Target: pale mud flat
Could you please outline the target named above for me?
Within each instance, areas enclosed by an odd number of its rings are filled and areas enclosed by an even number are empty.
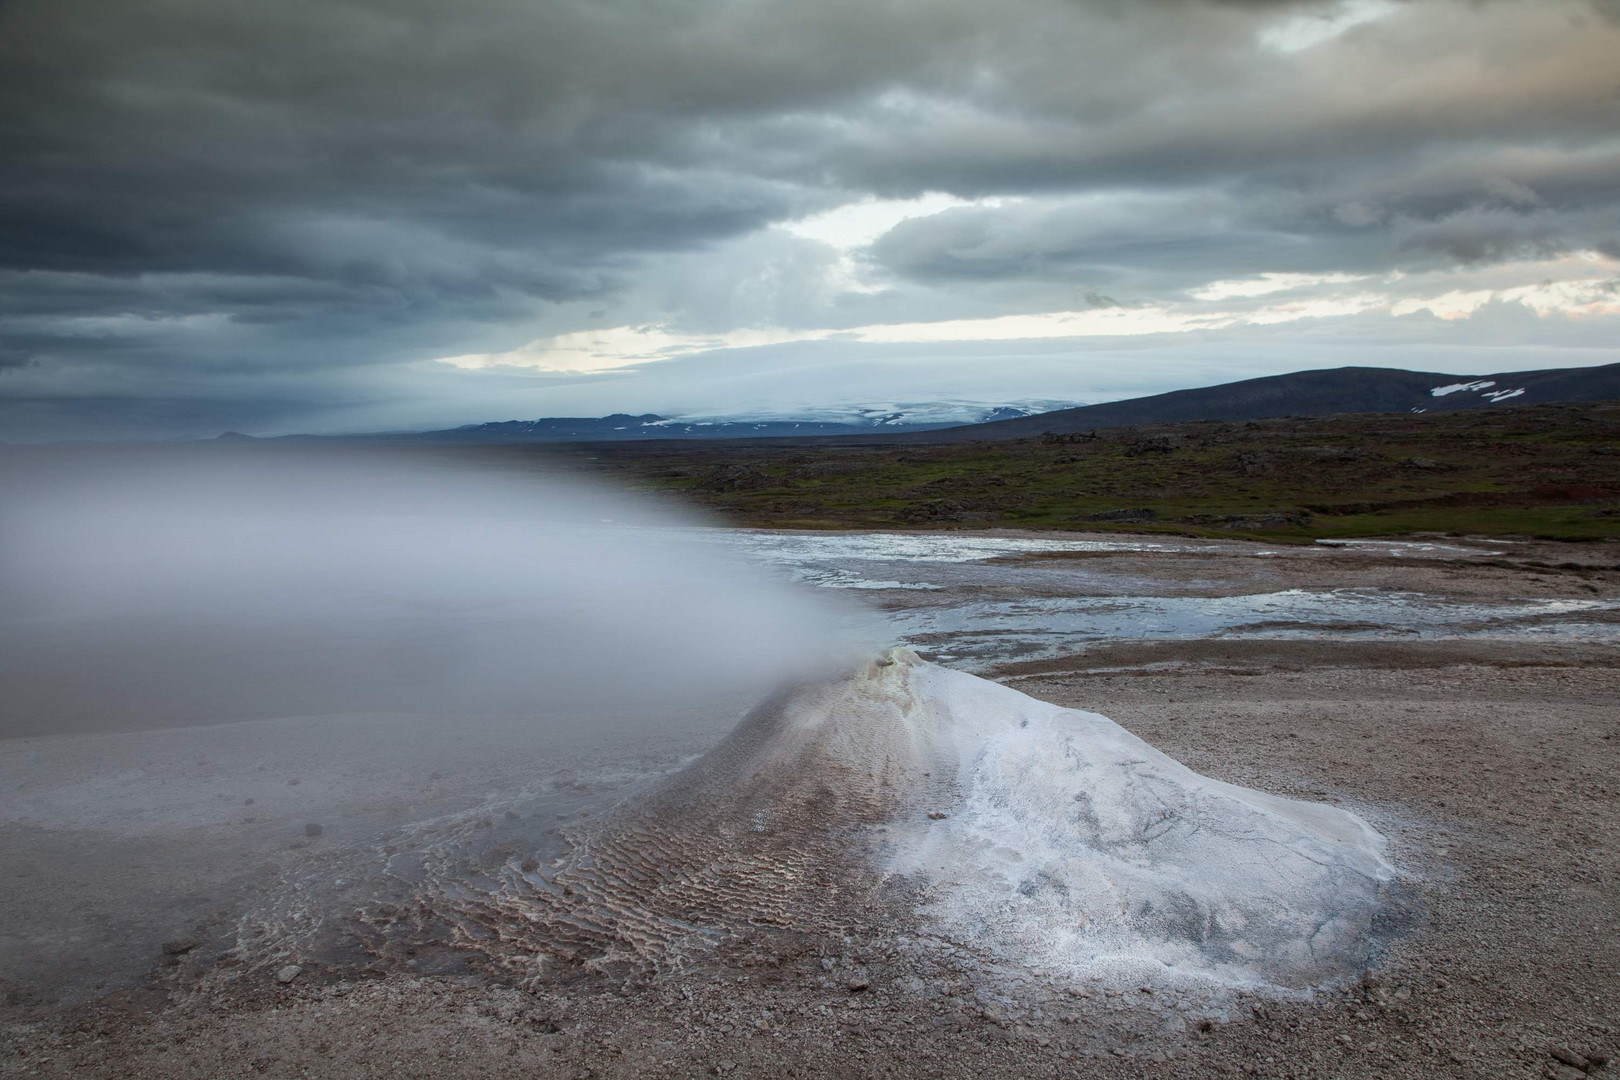
[[[5,1074],[79,1076],[811,1076],[1525,1076],[1601,1074],[1620,1043],[1620,781],[1620,655],[1599,614],[1569,636],[1498,623],[1495,634],[1276,634],[1092,643],[1083,651],[980,666],[1030,696],[1104,714],[1193,769],[1219,780],[1352,810],[1390,839],[1387,853],[1408,889],[1399,924],[1365,976],[1313,994],[1214,994],[1085,981],[1066,986],[987,959],[968,942],[941,942],[886,925],[881,911],[838,932],[742,934],[673,973],[616,972],[524,985],[452,965],[424,974],[414,955],[371,966],[311,963],[284,984],[270,970],[232,979],[217,947],[244,905],[349,851],[405,821],[439,817],[477,831],[536,828],[544,815],[574,815],[714,744],[730,720],[692,717],[657,745],[607,739],[530,776],[517,731],[446,757],[435,781],[389,766],[389,734],[354,720],[349,739],[377,751],[370,786],[318,769],[340,753],[284,762],[265,749],[257,763],[227,775],[214,819],[194,800],[166,809],[151,798],[169,770],[209,768],[197,742],[142,776],[78,775],[66,744],[7,747],[8,797],[60,816],[6,825],[7,858],[56,845],[87,853],[72,875],[41,883],[7,870],[8,912],[83,909],[80,925],[104,936],[120,898],[141,894],[141,877],[193,866],[199,837],[260,859],[204,883],[167,929],[151,912],[131,928],[126,952],[148,958],[142,974],[111,994],[52,994],[52,971],[80,955],[69,940],[6,948],[37,966],[10,974],[0,1065]],[[1185,562],[1134,550],[1081,558],[1090,574],[1103,568],[1207,596],[1299,587],[1379,587],[1493,601],[1615,599],[1612,544],[1435,559],[1362,551],[1263,555],[1257,546],[1228,545]],[[164,821],[89,820],[119,781]],[[464,820],[499,795],[522,814]],[[164,958],[162,935],[198,937],[199,946]],[[206,742],[217,728],[158,734]],[[301,822],[319,818],[322,836],[303,838]],[[96,836],[104,848],[72,848]]]
[[[597,718],[585,723],[360,715],[304,718],[0,741],[0,845],[6,867],[0,895],[7,916],[0,926],[0,981],[13,1001],[80,1001],[145,986],[163,942],[196,937],[198,958],[232,946],[238,921],[284,880],[296,883],[324,860],[347,860],[364,875],[365,859],[404,829],[450,828],[486,820],[491,800],[525,807],[526,827],[541,845],[556,822],[609,804],[642,777],[665,773],[731,726],[725,712],[671,715],[651,734],[639,718]],[[501,835],[515,831],[499,813]]]

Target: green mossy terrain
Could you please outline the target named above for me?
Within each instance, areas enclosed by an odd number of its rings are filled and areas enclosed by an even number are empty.
[[[811,529],[1014,528],[1151,532],[1304,541],[1428,532],[1586,540],[1620,537],[1620,408],[1620,402],[1490,409],[1442,414],[1385,414],[1179,424],[1049,436],[1017,441],[952,443],[860,443],[832,440],[579,445],[561,452],[593,471],[604,471],[635,486],[673,493],[742,526]]]

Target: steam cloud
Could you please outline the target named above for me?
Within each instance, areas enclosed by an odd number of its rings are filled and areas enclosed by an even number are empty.
[[[9,704],[0,736],[94,729],[125,729],[317,714],[384,712],[464,718],[480,716],[601,717],[752,698],[838,639],[838,613],[738,562],[671,511],[578,483],[478,462],[194,447],[56,455],[40,470],[32,458],[13,457],[0,482],[0,693]]]

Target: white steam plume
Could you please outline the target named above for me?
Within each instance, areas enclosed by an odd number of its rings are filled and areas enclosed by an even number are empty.
[[[11,453],[0,466],[0,688],[7,703],[0,736],[361,712],[398,712],[452,717],[621,715],[754,696],[835,647],[840,619],[827,605],[691,538],[688,520],[650,502],[474,455],[452,459],[383,453],[211,447]]]

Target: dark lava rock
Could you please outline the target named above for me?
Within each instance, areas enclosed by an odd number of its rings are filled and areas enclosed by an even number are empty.
[[[720,492],[755,490],[772,484],[772,478],[763,471],[754,466],[741,464],[715,466],[697,486],[701,490]]]
[[[1576,1069],[1585,1070],[1590,1067],[1590,1063],[1586,1057],[1560,1046],[1550,1046],[1548,1050],[1549,1055],[1556,1060]]]
[[[1134,440],[1128,444],[1124,452],[1126,457],[1135,457],[1150,454],[1166,454],[1174,452],[1185,444],[1185,437],[1170,435],[1172,436],[1154,436]]]
[[[937,521],[959,521],[967,519],[966,508],[962,503],[944,500],[929,500],[905,508],[896,514],[897,519],[910,523],[919,523]]]
[[[1133,523],[1152,522],[1157,519],[1157,512],[1151,508],[1132,508],[1103,511],[1075,518],[1079,520],[1101,522],[1114,522]]]

